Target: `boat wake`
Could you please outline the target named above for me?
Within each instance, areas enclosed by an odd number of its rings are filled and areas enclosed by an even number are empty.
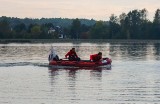
[[[48,63],[41,63],[27,62],[16,62],[14,63],[0,63],[0,67],[8,67],[21,66],[32,66],[45,67],[49,67]]]

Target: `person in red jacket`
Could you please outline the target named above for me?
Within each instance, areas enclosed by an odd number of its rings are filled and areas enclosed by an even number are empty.
[[[102,59],[102,52],[100,52],[97,54],[90,55],[90,61],[97,62],[97,61],[101,61]]]
[[[75,50],[75,48],[73,48],[64,56],[67,58],[71,61],[79,61],[80,59],[76,53]]]

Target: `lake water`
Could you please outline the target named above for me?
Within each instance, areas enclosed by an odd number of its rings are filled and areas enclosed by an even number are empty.
[[[0,44],[0,104],[156,104],[160,103],[160,43],[124,43],[120,44],[112,43],[65,43],[27,44],[15,44]],[[80,69],[75,69],[71,67],[67,68],[60,67],[54,68],[48,67],[48,60],[47,60],[51,45],[52,45],[58,54],[60,58],[64,58],[65,53],[73,47],[75,47],[78,55],[83,59],[89,59],[89,55],[96,53],[100,51],[103,53],[103,57],[107,57],[111,58],[113,62],[110,70],[103,68],[89,69],[87,70],[82,68]]]

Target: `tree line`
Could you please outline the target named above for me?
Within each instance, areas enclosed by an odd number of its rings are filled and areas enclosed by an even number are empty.
[[[24,19],[5,17],[0,17],[0,39],[58,39],[63,34],[63,38],[76,39],[160,39],[160,9],[156,9],[154,17],[152,22],[147,17],[148,11],[145,9],[139,10],[135,9],[135,10],[130,11],[127,13],[123,13],[118,16],[117,16],[113,14],[111,15],[109,21],[98,21],[91,19],[92,20],[82,19],[64,19],[60,18],[54,19],[44,19],[46,18],[38,19],[30,19],[26,18]]]

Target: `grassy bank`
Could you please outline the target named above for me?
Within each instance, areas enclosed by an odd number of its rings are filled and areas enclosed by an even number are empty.
[[[13,43],[59,43],[57,42],[62,43],[72,42],[75,43],[92,43],[97,42],[104,43],[102,42],[109,43],[160,43],[160,40],[131,40],[115,39],[110,39],[112,40],[108,39],[0,39],[0,43],[2,44]]]

